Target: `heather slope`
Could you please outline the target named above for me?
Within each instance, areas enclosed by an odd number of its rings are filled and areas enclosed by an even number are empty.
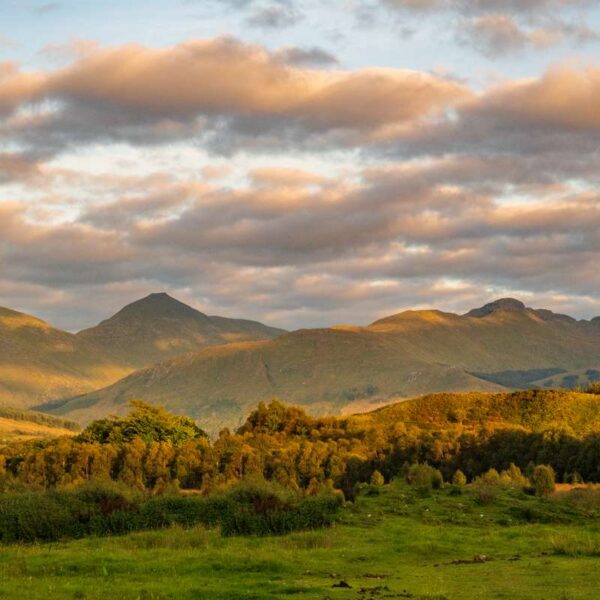
[[[578,438],[600,432],[600,395],[588,393],[559,390],[529,390],[524,391],[493,393],[482,393],[478,392],[429,394],[403,402],[391,404],[364,415],[352,417],[363,425],[370,422],[384,426],[394,427],[397,423],[438,432],[450,429],[466,431],[484,427],[489,431],[497,429],[520,429],[531,432],[541,432],[551,430],[568,433]]]

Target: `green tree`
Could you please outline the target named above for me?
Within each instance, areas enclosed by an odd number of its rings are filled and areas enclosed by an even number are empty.
[[[177,445],[187,440],[199,437],[206,437],[206,433],[197,426],[193,419],[188,417],[172,415],[162,407],[148,404],[141,401],[129,402],[133,409],[127,417],[113,417],[96,421],[91,424],[83,431],[79,437],[82,441],[119,444],[131,441],[135,438],[142,438],[147,444],[155,441],[168,442]]]

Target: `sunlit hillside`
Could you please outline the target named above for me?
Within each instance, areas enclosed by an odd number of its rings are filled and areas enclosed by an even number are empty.
[[[35,412],[0,406],[0,444],[38,439],[49,439],[58,437],[75,435],[80,430],[76,423],[63,419]]]
[[[529,309],[519,302],[508,298],[461,315],[432,311],[409,311],[378,321],[367,327],[342,327],[296,331],[271,340],[210,348],[136,372],[107,388],[65,402],[41,407],[54,414],[68,416],[83,423],[111,413],[124,414],[129,400],[140,399],[167,406],[170,410],[198,418],[211,432],[226,426],[236,426],[257,402],[276,397],[306,407],[315,414],[337,414],[367,410],[398,398],[407,398],[426,393],[449,391],[496,391],[534,387],[540,378],[578,368],[588,370],[600,362],[600,325],[596,322],[580,321],[546,311]]]

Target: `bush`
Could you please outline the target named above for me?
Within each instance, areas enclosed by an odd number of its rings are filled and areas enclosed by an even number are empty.
[[[498,492],[498,486],[492,485],[479,484],[476,489],[476,500],[479,504],[484,505],[492,504],[497,498]]]
[[[531,478],[531,482],[535,490],[535,494],[538,496],[545,497],[555,491],[555,474],[553,468],[547,465],[537,465],[534,469]]]
[[[410,485],[423,492],[429,491],[433,489],[440,489],[443,485],[443,478],[441,472],[438,470],[425,463],[426,464],[413,464],[409,469],[407,476],[407,481]]]
[[[64,493],[28,493],[4,494],[0,495],[0,539],[1,543],[44,541],[54,541],[64,537],[81,537],[82,531],[78,522],[73,519],[74,505],[66,502]]]
[[[371,476],[370,481],[371,485],[378,487],[380,487],[384,485],[385,481],[383,475],[377,470],[375,470]]]
[[[286,489],[274,484],[261,481],[241,482],[229,490],[225,496],[228,502],[222,506],[220,518],[221,531],[224,536],[239,535],[279,535],[298,530],[321,528],[331,525],[335,516],[343,501],[342,496],[325,491],[317,495],[301,497],[293,495]]]
[[[240,482],[226,491],[206,497],[169,495],[147,499],[139,493],[112,482],[89,483],[69,491],[54,492],[8,493],[0,495],[0,543],[48,541],[96,535],[121,534],[142,529],[158,529],[175,525],[190,527],[197,524],[208,526],[220,526],[223,535],[275,535],[297,530],[322,528],[331,525],[343,501],[343,496],[326,489],[317,495],[301,497],[279,486],[262,481]]]
[[[570,484],[576,485],[584,483],[583,479],[579,472],[575,471],[575,472],[567,474],[565,474],[564,478],[564,482]]]
[[[474,483],[486,486],[499,486],[501,482],[500,475],[496,469],[492,468],[485,473],[476,479]]]
[[[454,473],[452,481],[453,485],[461,487],[467,484],[467,479],[465,475],[461,470],[458,470]]]
[[[511,463],[508,469],[503,471],[500,476],[501,484],[511,487],[525,488],[529,483],[528,479],[523,474],[520,468],[513,463]]]

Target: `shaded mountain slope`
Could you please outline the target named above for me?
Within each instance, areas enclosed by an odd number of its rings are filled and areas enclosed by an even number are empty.
[[[90,342],[114,356],[122,363],[138,368],[206,347],[234,342],[269,339],[281,334],[283,330],[266,326],[261,323],[247,320],[208,316],[164,293],[155,293],[128,305],[113,316],[94,327],[82,331],[77,334],[78,338]]]
[[[431,311],[409,311],[378,321],[367,327],[343,327],[315,330],[300,330],[269,341],[209,349],[136,372],[108,388],[47,408],[53,412],[84,422],[111,412],[124,413],[130,399],[140,399],[164,405],[171,410],[198,418],[207,429],[236,425],[256,402],[273,396],[308,407],[315,414],[338,413],[359,400],[365,406],[398,397],[410,397],[429,392],[441,391],[500,390],[513,387],[510,379],[539,378],[550,372],[578,369],[600,363],[600,327],[598,322],[579,321],[549,312],[529,309],[517,301],[508,298],[462,315]],[[502,385],[492,379],[498,372],[503,374]]]

